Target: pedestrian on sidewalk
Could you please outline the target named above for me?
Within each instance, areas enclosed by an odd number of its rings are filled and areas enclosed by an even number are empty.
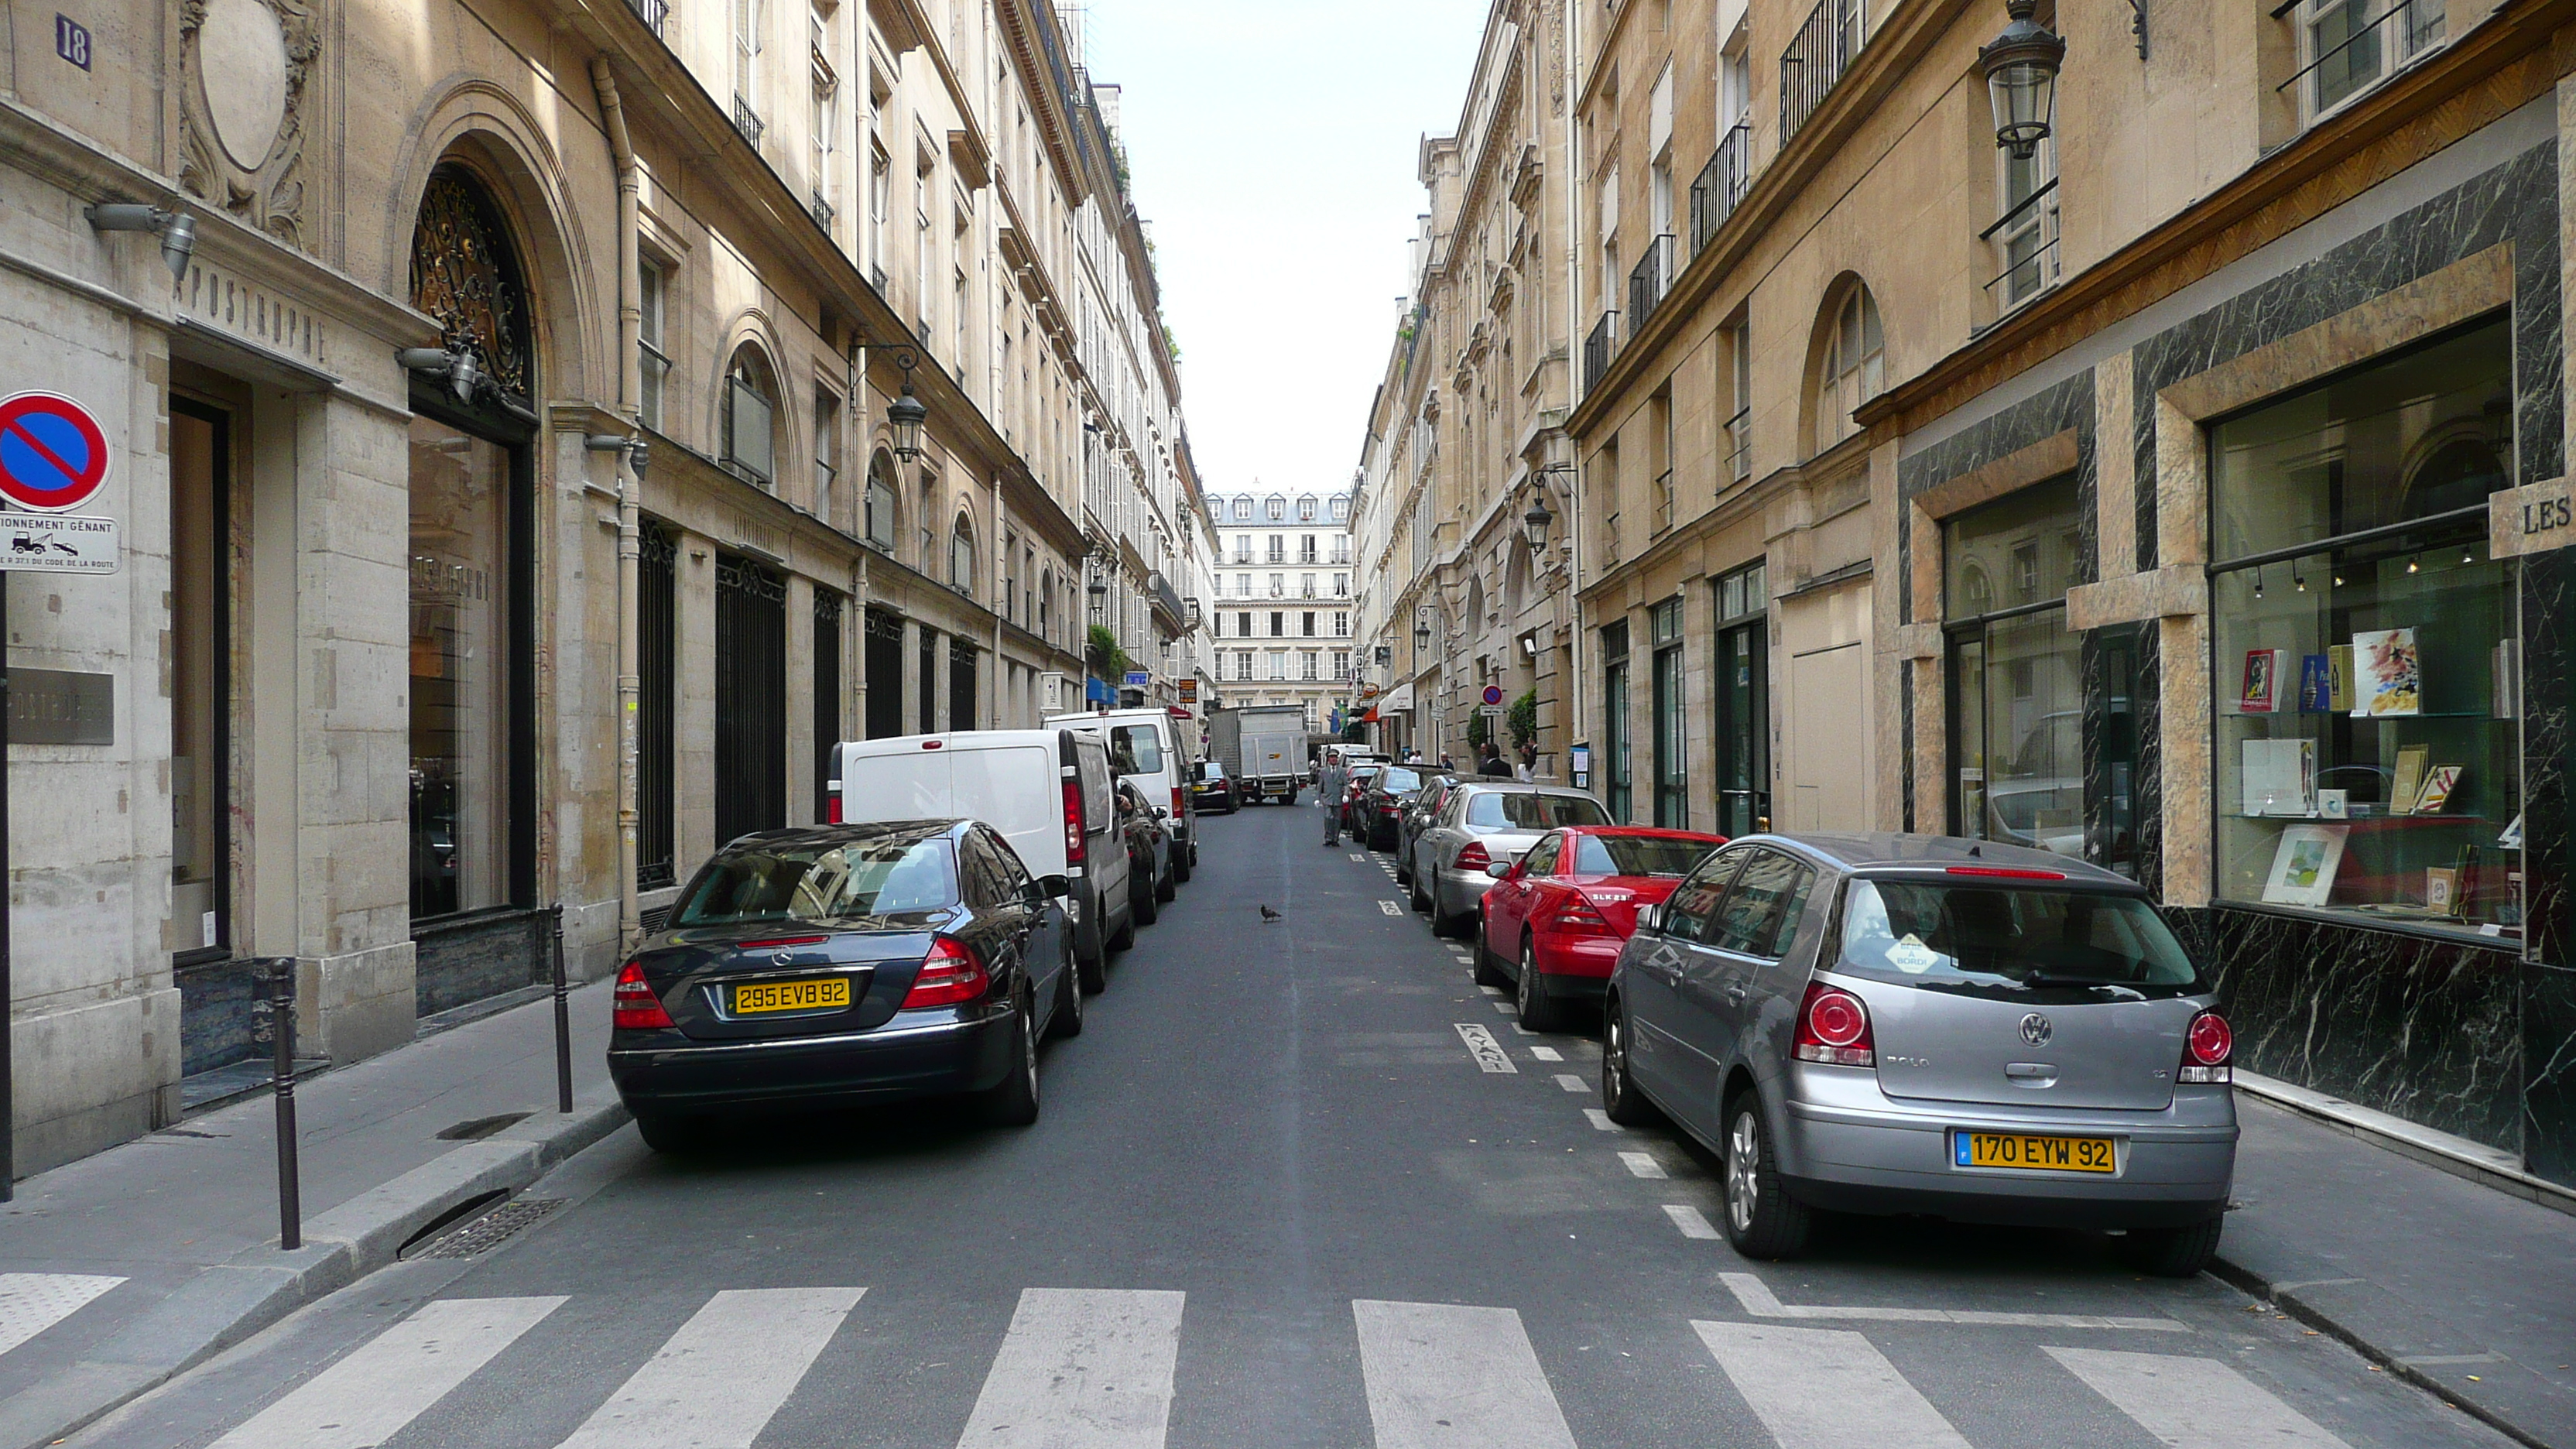
[[[1503,758],[1497,745],[1489,739],[1485,745],[1479,763],[1479,775],[1491,778],[1514,779],[1514,771]]]
[[[1319,804],[1325,813],[1323,845],[1329,846],[1338,845],[1340,830],[1340,810],[1341,798],[1347,786],[1347,772],[1338,754],[1328,754],[1321,764],[1318,776]]]

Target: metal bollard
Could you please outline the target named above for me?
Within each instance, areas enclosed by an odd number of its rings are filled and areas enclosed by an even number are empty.
[[[296,964],[293,958],[267,958],[255,969],[262,989],[262,998],[254,1003],[254,1040],[269,1041],[274,1044],[273,1097],[275,1105],[281,1250],[293,1251],[301,1246],[300,1181],[294,1091],[294,1008]]]
[[[560,1113],[569,1114],[574,1110],[571,1037],[564,942],[563,905],[559,902],[553,906],[554,932],[552,962],[552,991],[554,1008],[559,1106]]]

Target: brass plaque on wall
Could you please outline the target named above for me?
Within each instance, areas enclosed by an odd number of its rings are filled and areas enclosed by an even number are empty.
[[[113,741],[113,675],[101,673],[77,672],[15,666],[8,669],[9,743],[18,744],[112,745]]]

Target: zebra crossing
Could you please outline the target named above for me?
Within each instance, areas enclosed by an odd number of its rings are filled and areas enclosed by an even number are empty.
[[[751,1449],[799,1393],[831,1397],[864,1387],[838,1383],[827,1348],[841,1336],[871,1334],[866,1287],[797,1287],[717,1291],[624,1377],[557,1381],[568,1421],[589,1409],[559,1449]],[[1314,1386],[1363,1405],[1374,1449],[1579,1449],[1565,1406],[1621,1391],[1598,1361],[1533,1333],[1513,1307],[1350,1299],[1343,1346],[1356,1349],[1357,1382]],[[955,1434],[962,1449],[1162,1449],[1171,1430],[1185,1338],[1203,1323],[1180,1290],[1024,1289]],[[1953,1424],[1982,1385],[1911,1382],[1867,1332],[1758,1319],[1673,1321],[1675,1344],[1696,1343],[1718,1375],[1675,1385],[1673,1392],[1719,1397],[1718,1413],[1748,1418],[1781,1449],[1868,1444],[1880,1449],[1984,1449]],[[548,1355],[544,1330],[565,1296],[433,1299],[302,1379],[213,1441],[213,1449],[404,1449],[429,1440],[404,1430],[509,1354]],[[2151,1352],[1999,1338],[1991,1351],[2054,1378],[2059,1393],[2085,1399],[2173,1449],[2233,1449],[2250,1442],[2286,1449],[2337,1449],[2347,1443],[2211,1352]],[[83,1436],[80,1444],[126,1444],[129,1440]],[[1559,1351],[1559,1363],[1543,1363],[1542,1341]]]

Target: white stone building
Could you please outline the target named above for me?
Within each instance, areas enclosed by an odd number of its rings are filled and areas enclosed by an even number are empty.
[[[1306,706],[1310,731],[1329,729],[1334,709],[1348,697],[1354,660],[1354,556],[1351,490],[1281,490],[1256,483],[1242,491],[1209,491],[1206,514],[1218,541],[1208,644],[1219,666],[1217,690],[1225,705],[1296,703]]]

